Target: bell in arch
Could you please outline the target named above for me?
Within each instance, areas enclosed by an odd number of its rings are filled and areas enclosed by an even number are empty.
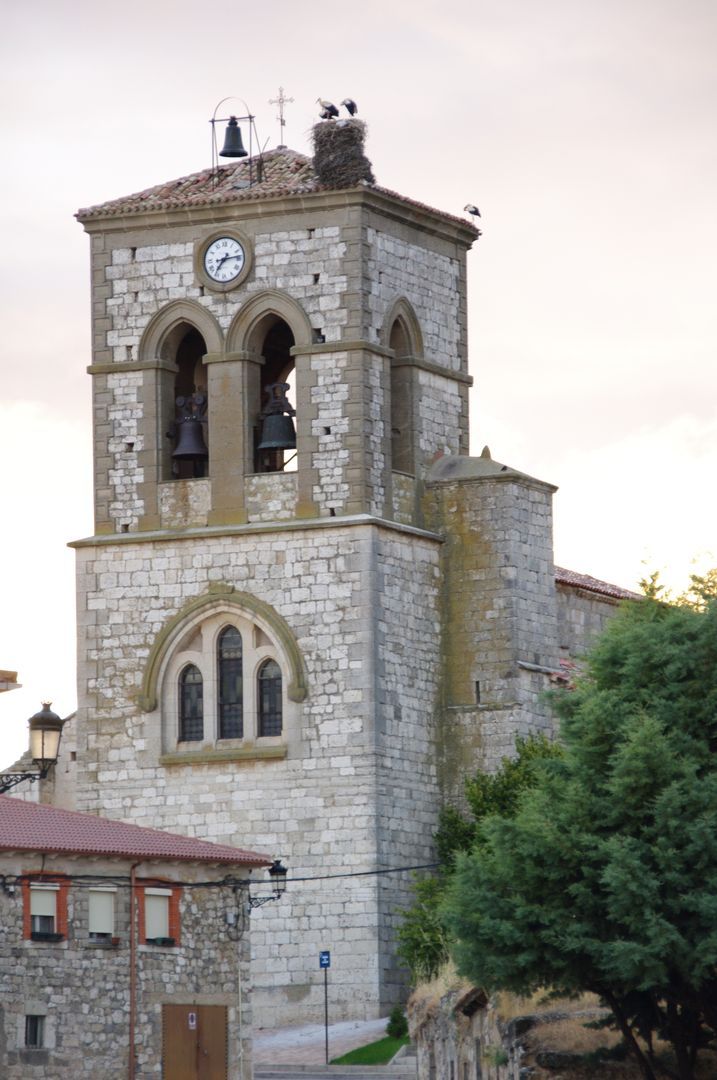
[[[248,156],[247,152],[243,146],[241,132],[236,117],[231,116],[226,129],[224,146],[218,156],[230,158],[240,158]]]
[[[176,441],[175,449],[172,453],[175,475],[178,475],[177,465],[182,461],[194,462],[194,476],[203,476],[205,464],[209,455],[204,436],[204,415],[206,408],[206,397],[199,392],[187,397],[181,396],[176,398],[177,415],[172,434]]]
[[[262,412],[262,428],[261,439],[257,447],[258,451],[271,450],[287,450],[296,448],[296,432],[292,418],[295,414],[295,410],[291,405],[286,396],[289,387],[289,383],[274,383],[266,387],[269,399]]]

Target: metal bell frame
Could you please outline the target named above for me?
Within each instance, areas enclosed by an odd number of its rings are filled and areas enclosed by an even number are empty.
[[[229,156],[217,149],[216,124],[227,122],[229,131],[241,121],[249,122],[249,149],[248,153],[249,173],[249,186],[251,187],[255,181],[255,170],[253,160],[255,139],[257,147],[260,145],[255,123],[255,117],[251,112],[246,102],[239,98],[230,96],[221,100],[215,108],[214,113],[210,121],[211,128],[212,164],[212,174],[214,186],[219,172],[219,156]],[[224,103],[231,100],[240,101],[246,110],[246,114],[242,116],[231,115],[224,117],[217,117],[217,112]],[[239,145],[243,147],[241,140],[241,130],[238,128],[238,135]],[[248,156],[245,150],[243,154],[235,154],[229,155],[237,157]],[[259,169],[257,169],[257,179],[259,178]],[[259,150],[259,158],[261,161],[261,154]],[[225,150],[227,144],[225,140]]]

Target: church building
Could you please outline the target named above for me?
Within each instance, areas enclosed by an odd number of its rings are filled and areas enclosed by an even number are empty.
[[[260,1027],[323,1018],[322,950],[329,950],[332,1018],[382,1016],[407,993],[404,975],[393,942],[400,909],[410,900],[411,867],[433,863],[432,836],[442,802],[461,797],[463,775],[478,768],[492,769],[514,748],[515,736],[552,727],[541,695],[613,612],[625,591],[553,566],[551,505],[554,486],[469,450],[466,254],[480,236],[474,224],[378,186],[364,153],[360,120],[317,125],[313,160],[283,147],[82,210],[76,215],[90,238],[92,276],[95,535],[76,542],[79,662],[76,731],[76,809],[124,821],[274,853],[290,868],[285,897],[252,913],[253,1012]]]

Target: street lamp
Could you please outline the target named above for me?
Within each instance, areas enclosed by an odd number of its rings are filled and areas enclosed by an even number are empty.
[[[23,782],[32,782],[45,779],[57,761],[62,730],[65,721],[50,709],[51,702],[44,702],[41,710],[29,719],[30,739],[30,751],[32,759],[38,770],[37,772],[0,772],[0,794]]]
[[[272,864],[268,872],[273,884],[275,898],[278,899],[284,894],[287,884],[287,868],[283,866],[280,860],[276,859]]]
[[[273,887],[272,895],[257,897],[248,896],[248,905],[250,910],[262,906],[268,902],[279,899],[282,897],[286,889],[287,881],[287,868],[283,866],[280,860],[275,859],[268,871]]]

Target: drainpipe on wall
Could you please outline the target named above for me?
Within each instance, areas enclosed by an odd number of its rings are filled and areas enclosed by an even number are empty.
[[[130,872],[130,970],[129,993],[129,1045],[128,1080],[135,1080],[135,1030],[136,1008],[136,908],[135,899],[137,863],[132,865]]]

